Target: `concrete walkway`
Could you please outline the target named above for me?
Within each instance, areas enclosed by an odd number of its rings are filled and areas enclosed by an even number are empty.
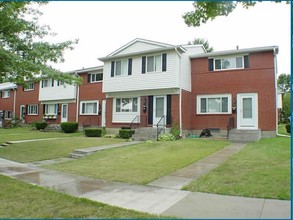
[[[290,201],[286,201],[267,199],[261,199],[219,195],[204,193],[184,191],[180,190],[180,187],[206,173],[217,166],[231,155],[237,152],[245,146],[244,144],[233,144],[199,161],[173,173],[166,177],[161,178],[147,185],[135,185],[88,178],[60,172],[43,169],[32,165],[18,163],[0,158],[0,173],[29,183],[38,185],[78,197],[83,197],[92,200],[129,209],[167,216],[174,216],[182,218],[246,218],[258,219],[263,218],[290,219]]]

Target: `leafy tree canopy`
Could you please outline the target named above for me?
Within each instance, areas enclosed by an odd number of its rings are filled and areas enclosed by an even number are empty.
[[[194,11],[191,11],[184,14],[183,17],[184,20],[187,25],[195,27],[199,26],[203,23],[205,23],[209,20],[213,20],[218,16],[226,16],[230,14],[236,7],[238,5],[242,5],[244,8],[248,8],[255,5],[257,1],[205,1],[200,0],[193,3],[194,9]],[[274,1],[277,2],[282,2],[280,1]]]
[[[46,4],[46,2],[0,2],[0,82],[14,82],[20,84],[25,84],[26,81],[35,81],[40,80],[40,77],[48,76],[58,80],[62,80],[67,83],[80,82],[80,79],[69,74],[65,74],[60,71],[53,68],[49,63],[53,63],[64,62],[63,54],[66,49],[72,50],[74,45],[78,43],[77,40],[58,43],[50,43],[45,41],[44,37],[49,36],[53,36],[56,34],[50,32],[50,27],[45,25],[42,26],[38,24],[38,17],[43,14],[33,6]]]
[[[214,50],[213,47],[210,47],[208,40],[201,38],[195,38],[192,42],[188,42],[189,45],[193,44],[195,45],[202,44],[208,53],[211,52],[215,51]]]
[[[280,74],[277,80],[277,84],[279,89],[284,93],[289,92],[290,90],[291,78],[290,74],[286,74],[282,73],[284,74]]]

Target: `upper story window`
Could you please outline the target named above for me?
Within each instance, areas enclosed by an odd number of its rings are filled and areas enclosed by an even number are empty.
[[[24,86],[24,91],[29,91],[34,90],[34,82],[30,82],[30,84],[29,82],[25,88]]]
[[[89,73],[88,76],[88,82],[90,83],[99,82],[103,80],[103,73],[101,72],[99,73]]]
[[[231,114],[231,95],[229,94],[220,94],[218,95],[201,95],[197,96],[197,114]]]
[[[52,79],[45,79],[41,81],[41,87],[44,88],[50,87],[54,87],[54,80]]]
[[[209,71],[230,70],[235,69],[239,69],[248,68],[249,66],[249,59],[248,55],[244,55],[246,56],[233,56],[227,57],[213,58],[209,59]]]
[[[7,91],[2,91],[2,96],[0,97],[5,98],[10,98],[10,90],[5,90]]]
[[[162,72],[166,71],[167,67],[167,54],[162,54],[158,55],[146,56],[142,57],[142,72],[143,74],[147,72],[147,73],[154,72]]]
[[[57,86],[65,86],[65,82],[60,80],[57,81]]]
[[[136,98],[117,98],[116,101],[116,112],[137,112],[138,110],[138,99]]]
[[[128,58],[130,59],[126,59],[114,61],[111,62],[111,77],[118,76],[128,75],[132,75],[132,58]]]
[[[98,100],[96,101],[84,101],[80,102],[80,114],[83,115],[98,115],[99,110],[98,107],[99,109],[99,104]]]

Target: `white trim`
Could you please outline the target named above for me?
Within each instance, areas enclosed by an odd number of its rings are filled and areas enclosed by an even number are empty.
[[[214,57],[213,60],[213,70],[216,71],[226,71],[231,70],[244,69],[244,56],[246,55],[233,55],[235,56],[230,56],[218,57]],[[236,67],[223,69],[222,66],[223,66],[222,61],[222,60],[227,59],[235,59],[236,64],[237,64],[236,59],[240,57],[241,59],[242,57],[242,67]],[[216,60],[221,60],[221,69],[216,69]]]
[[[232,98],[231,94],[211,94],[207,95],[197,95],[197,103],[196,101],[197,107],[197,111],[196,113],[200,115],[206,115],[217,114],[221,114],[225,115],[228,114],[232,114]],[[228,112],[210,112],[202,113],[201,110],[201,98],[228,98]]]
[[[79,115],[99,115],[99,100],[87,100],[83,101],[80,101],[80,108]],[[84,104],[88,104],[90,103],[96,103],[97,105],[96,113],[82,113],[82,105]]]
[[[237,129],[246,129],[244,130],[258,129],[258,94],[256,93],[241,93],[237,94]],[[244,98],[252,98],[252,119],[251,124],[244,124],[247,123],[243,120],[242,115],[242,110],[243,112],[242,105],[242,99]]]
[[[165,116],[165,119],[164,119],[166,123],[167,118],[166,120],[167,112],[167,96],[165,95],[160,95],[158,96],[154,96],[153,99],[153,125],[155,128],[157,124],[161,117],[156,117],[156,109],[157,111],[156,100],[158,98],[163,98],[163,102],[164,108],[163,116]]]
[[[11,94],[11,91],[9,90],[4,90],[6,91],[2,91],[2,93],[1,98],[6,99],[10,98]]]
[[[31,91],[35,90],[35,83],[33,82],[31,82],[27,84],[32,85],[33,85],[33,88],[24,88],[25,93],[27,91]]]
[[[112,118],[112,122],[115,123],[129,123],[138,115],[140,115],[140,101],[141,97],[137,97],[138,96],[134,97],[121,97],[113,98]],[[137,111],[133,112],[116,112],[116,100],[118,99],[122,99],[124,98],[137,98]]]
[[[27,115],[38,115],[39,111],[38,106],[38,104],[31,104],[27,106]],[[34,114],[30,113],[30,111],[32,109],[29,109],[33,106],[36,106],[37,113],[32,113]]]
[[[65,103],[61,104],[61,122],[67,122],[68,120],[68,104],[63,104]],[[63,117],[64,110],[63,107],[66,106],[66,112],[65,110],[66,114],[66,117]]]

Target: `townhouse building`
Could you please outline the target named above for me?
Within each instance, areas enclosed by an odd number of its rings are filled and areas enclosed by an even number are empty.
[[[0,90],[4,96],[0,100],[0,113],[8,110],[7,117],[18,116],[25,119],[26,123],[45,119],[50,123],[57,124],[67,121],[79,122],[80,127],[97,126],[103,126],[114,129],[132,125],[136,128],[171,127],[173,123],[177,123],[183,135],[198,134],[201,130],[208,128],[212,130],[214,135],[225,136],[229,133],[230,139],[243,140],[249,138],[257,140],[261,137],[271,137],[276,135],[277,119],[277,101],[276,78],[277,68],[276,58],[278,51],[278,46],[250,48],[207,53],[202,45],[173,45],[137,38],[104,57],[99,58],[105,65],[73,71],[67,74],[74,74],[81,77],[83,81],[81,85],[67,85],[60,81],[52,79],[45,79],[25,89],[14,84],[8,83],[0,85]],[[11,98],[5,98],[9,89]],[[12,100],[15,95],[16,101]]]

